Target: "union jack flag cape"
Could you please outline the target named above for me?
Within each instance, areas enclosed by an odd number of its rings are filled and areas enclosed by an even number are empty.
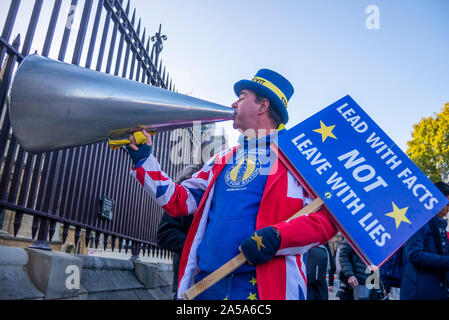
[[[268,262],[256,266],[258,297],[262,300],[305,300],[307,296],[306,263],[306,252],[311,248],[325,243],[338,233],[329,214],[323,210],[293,219],[287,222],[285,221],[312,201],[305,189],[287,169],[281,161],[276,161],[271,170],[267,180],[256,221],[256,230],[269,226],[274,226],[279,230],[281,237],[281,246],[273,259]],[[138,168],[133,168],[131,173],[167,213],[175,217],[190,214],[195,215],[184,246],[179,269],[178,298],[182,298],[182,294],[194,284],[193,280],[195,275],[199,272],[197,262],[197,249],[203,238],[207,225],[209,211],[214,194],[214,188],[215,182],[228,161],[240,146],[236,146],[215,156],[205,164],[201,170],[193,175],[191,179],[186,180],[179,185],[175,184],[161,169],[153,154]]]

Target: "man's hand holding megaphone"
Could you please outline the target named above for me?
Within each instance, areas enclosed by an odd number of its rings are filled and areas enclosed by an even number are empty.
[[[129,136],[130,144],[124,147],[130,156],[132,160],[133,166],[138,167],[151,155],[152,147],[152,139],[150,134],[144,130],[133,133],[135,134]]]

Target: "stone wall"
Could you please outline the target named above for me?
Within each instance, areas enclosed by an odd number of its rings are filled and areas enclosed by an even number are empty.
[[[0,247],[0,300],[25,299],[65,299],[88,300],[165,300],[172,299],[172,288],[173,272],[171,264],[163,263],[148,263],[117,259],[69,254],[60,252],[9,247]]]

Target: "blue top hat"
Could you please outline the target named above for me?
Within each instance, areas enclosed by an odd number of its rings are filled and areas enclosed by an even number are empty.
[[[247,89],[252,91],[263,97],[267,98],[280,116],[283,123],[286,124],[289,118],[287,110],[288,102],[293,94],[294,93],[294,89],[290,82],[281,75],[271,70],[265,69],[260,69],[252,80],[241,80],[234,84],[235,95],[239,96],[241,90]]]

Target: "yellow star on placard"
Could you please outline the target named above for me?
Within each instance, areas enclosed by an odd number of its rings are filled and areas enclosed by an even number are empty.
[[[313,131],[321,134],[322,136],[322,142],[324,143],[327,138],[330,137],[336,139],[338,138],[332,133],[333,128],[334,130],[335,125],[331,126],[326,126],[320,119],[320,122],[321,128],[313,130]]]
[[[248,295],[247,299],[252,300],[257,300],[257,298],[256,293],[252,294],[254,293],[249,293],[249,297]]]
[[[222,300],[228,300],[228,296],[227,296]]]
[[[405,222],[411,224],[411,223],[405,215],[407,210],[408,210],[408,207],[407,207],[400,209],[398,208],[394,202],[392,202],[393,208],[393,212],[387,213],[386,216],[390,217],[395,219],[396,228],[397,230],[401,222]]]
[[[249,282],[253,284],[253,286],[257,283],[257,279],[253,277],[252,278]]]
[[[250,238],[257,242],[258,251],[260,251],[260,247],[264,247],[265,249],[265,246],[262,241],[263,236],[260,236],[255,232],[254,236],[253,236]]]

